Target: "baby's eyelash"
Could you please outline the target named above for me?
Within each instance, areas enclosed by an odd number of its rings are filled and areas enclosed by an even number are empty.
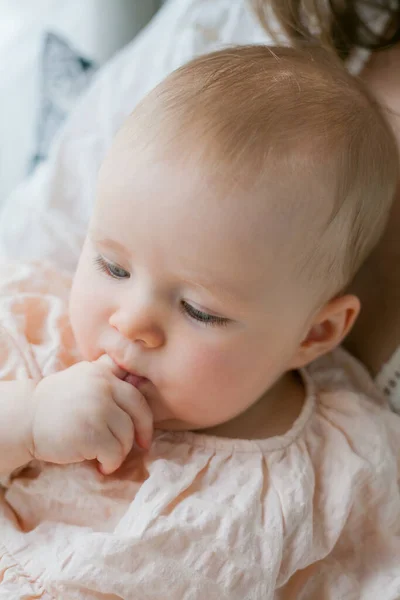
[[[230,320],[226,318],[208,314],[195,308],[187,302],[183,301],[181,303],[182,309],[189,317],[204,324],[208,326],[227,326]]]
[[[101,255],[97,255],[94,260],[96,266],[98,270],[104,273],[117,280],[128,279],[130,278],[130,274],[124,269],[113,263],[106,261]]]

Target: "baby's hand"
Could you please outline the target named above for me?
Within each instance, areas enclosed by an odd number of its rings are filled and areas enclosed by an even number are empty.
[[[81,362],[63,371],[45,378],[38,384],[33,395],[32,442],[31,454],[37,459],[58,464],[78,463],[87,460],[97,459],[102,473],[109,474],[118,469],[130,451],[135,440],[142,447],[150,447],[153,431],[153,419],[151,411],[143,395],[129,383],[122,380],[124,373],[108,356],[104,355],[95,362]]]

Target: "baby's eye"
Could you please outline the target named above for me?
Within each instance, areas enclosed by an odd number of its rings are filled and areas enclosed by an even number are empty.
[[[121,267],[111,262],[107,261],[100,255],[95,258],[95,263],[98,269],[103,272],[116,279],[126,279],[130,278],[130,273]]]
[[[230,321],[230,319],[206,313],[195,308],[191,305],[185,301],[182,301],[181,304],[183,311],[193,319],[207,325],[219,326],[226,326]]]

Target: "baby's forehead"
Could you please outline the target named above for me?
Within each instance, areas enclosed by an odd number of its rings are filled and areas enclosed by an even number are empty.
[[[224,211],[226,217],[241,214],[244,220],[254,218],[258,221],[261,215],[266,223],[287,227],[296,221],[296,229],[308,224],[308,231],[311,225],[309,217],[313,216],[313,223],[319,227],[328,221],[333,208],[333,194],[326,194],[329,187],[328,176],[321,180],[317,172],[320,163],[324,158],[324,151],[317,152],[310,138],[295,143],[283,154],[271,152],[247,153],[245,148],[239,160],[234,160],[221,149],[218,138],[212,131],[202,132],[196,124],[180,132],[160,124],[147,129],[146,122],[132,115],[125,123],[111,149],[100,173],[100,185],[106,186],[132,187],[132,193],[139,188],[148,193],[152,190],[159,202],[164,202],[166,198],[172,199],[176,190],[180,190],[180,208],[188,207],[192,209],[209,201],[212,209]],[[334,188],[336,173],[331,169],[331,188]]]
[[[157,236],[166,249],[169,243],[179,243],[183,252],[194,264],[200,256],[205,269],[218,262],[221,266],[220,271],[231,267],[254,273],[254,278],[284,276],[284,271],[293,271],[296,260],[310,247],[310,231],[326,218],[313,212],[310,200],[311,185],[302,186],[298,180],[296,190],[289,180],[283,164],[264,169],[263,177],[232,172],[225,168],[222,160],[214,166],[201,148],[189,139],[172,144],[155,146],[144,143],[139,147],[131,143],[133,137],[129,131],[111,153],[101,177],[98,205],[98,219],[103,222],[118,217],[112,235],[121,235],[121,227],[128,229],[131,240],[138,239],[138,227]]]

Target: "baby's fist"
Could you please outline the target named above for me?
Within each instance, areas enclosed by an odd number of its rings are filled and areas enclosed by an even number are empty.
[[[101,471],[106,475],[118,469],[130,451],[135,440],[142,446],[150,446],[153,432],[153,420],[151,411],[143,395],[134,387],[121,378],[126,374],[107,356],[103,356],[93,363],[81,362],[63,371],[45,378],[36,387],[33,399],[31,453],[36,459],[59,464],[75,463],[95,459],[99,462]]]

